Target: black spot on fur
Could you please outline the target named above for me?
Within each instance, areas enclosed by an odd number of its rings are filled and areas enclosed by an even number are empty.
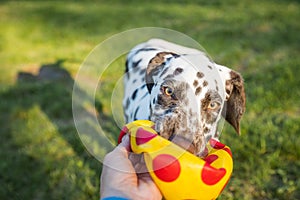
[[[205,127],[203,131],[205,133],[203,134],[207,134],[210,130],[209,128]]]
[[[200,86],[196,88],[195,95],[198,95],[202,90],[202,88]]]
[[[128,108],[130,103],[130,99],[128,98],[127,97],[125,108],[127,109]]]
[[[149,93],[145,93],[141,98],[142,99],[144,99],[148,94]]]
[[[199,78],[203,78],[204,76],[205,75],[201,72],[197,72],[196,76]]]
[[[166,115],[172,113],[174,111],[172,109],[168,109],[164,111],[164,115]]]
[[[212,66],[208,65],[208,68],[212,70],[213,69]]]
[[[129,71],[128,66],[128,60],[126,60],[125,65],[125,73],[127,73]]]
[[[171,55],[175,58],[177,58],[181,56],[179,55],[174,53]]]
[[[142,60],[142,59],[138,60],[137,62],[133,62],[132,67],[132,68],[136,68]]]
[[[139,73],[140,75],[144,75],[146,73],[146,69],[142,69]]]
[[[133,93],[131,97],[133,101],[136,97],[136,95],[138,91],[138,89],[136,89]]]
[[[174,57],[170,57],[166,59],[166,62],[168,62]]]
[[[174,75],[178,75],[182,73],[183,71],[183,69],[181,68],[176,68],[174,72],[173,73]]]
[[[167,73],[168,69],[169,68],[165,68],[162,72],[160,76],[162,76]]]
[[[137,114],[139,110],[139,106],[135,111],[134,116],[134,120],[137,120]]]
[[[158,49],[154,48],[141,48],[143,49],[138,49],[140,50],[136,51],[135,55],[143,51],[154,51]]]
[[[194,80],[193,85],[195,87],[199,86],[198,85],[198,81],[196,80]]]

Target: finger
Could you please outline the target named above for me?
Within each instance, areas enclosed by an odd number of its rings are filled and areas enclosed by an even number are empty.
[[[114,162],[119,163],[120,161],[124,159],[128,159],[128,155],[129,139],[129,135],[125,135],[122,140],[120,144],[116,146],[116,148],[105,156],[104,158],[104,162],[103,164],[105,165],[109,163],[110,164]]]
[[[134,167],[135,170],[137,174],[148,172],[148,170],[146,164],[144,160],[144,158],[143,154],[141,154],[129,153],[129,157],[128,157]]]
[[[129,134],[124,135],[126,136],[123,136],[121,143],[117,146],[123,147],[129,152],[131,148],[130,147],[130,138]]]
[[[149,173],[150,172],[143,172],[145,173],[141,173],[137,174],[137,175],[140,180],[147,181],[153,181]]]

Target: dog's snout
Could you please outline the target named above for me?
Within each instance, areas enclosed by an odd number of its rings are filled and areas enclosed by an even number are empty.
[[[175,134],[172,134],[170,138],[168,139],[171,141],[187,151],[193,154],[195,153],[196,149],[192,141],[188,140],[188,139],[183,137],[183,136]]]

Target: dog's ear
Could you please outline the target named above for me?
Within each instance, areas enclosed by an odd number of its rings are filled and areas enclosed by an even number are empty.
[[[220,65],[216,65],[218,69],[222,79],[223,79],[225,88],[225,93],[226,95],[224,107],[222,113],[223,117],[225,117],[226,121],[230,123],[234,128],[239,135],[240,133],[240,122],[241,118],[245,111],[246,98],[245,94],[244,83],[242,76],[238,73],[226,67]]]
[[[145,79],[149,93],[151,93],[151,91],[155,81],[155,77],[161,72],[165,65],[168,58],[174,57],[178,57],[178,55],[174,53],[170,52],[159,52],[161,53],[157,53],[156,56],[151,59],[148,64],[145,76]]]

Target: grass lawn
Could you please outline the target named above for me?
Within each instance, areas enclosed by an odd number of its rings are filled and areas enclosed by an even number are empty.
[[[242,136],[238,137],[230,126],[226,125],[220,140],[229,145],[233,151],[234,163],[234,171],[231,180],[219,199],[300,199],[300,100],[300,77],[300,45],[300,6],[298,1],[263,0],[195,1],[188,0],[184,1],[128,1],[114,0],[105,1],[0,1],[0,137],[0,199],[99,199],[99,180],[101,165],[85,148],[77,134],[72,115],[72,89],[75,75],[84,59],[95,46],[112,35],[132,28],[149,26],[169,28],[187,34],[201,44],[216,62],[229,66],[240,72],[245,79],[247,98],[247,109],[241,125]],[[111,138],[116,138],[119,130],[114,124],[109,97],[114,87],[114,82],[123,74],[122,58],[113,64],[112,71],[105,72],[101,89],[96,96],[96,107],[101,116],[104,128],[112,133]],[[51,77],[43,75],[44,70],[55,70]],[[85,105],[79,105],[84,110],[90,109]],[[83,91],[83,95],[89,95]]]

